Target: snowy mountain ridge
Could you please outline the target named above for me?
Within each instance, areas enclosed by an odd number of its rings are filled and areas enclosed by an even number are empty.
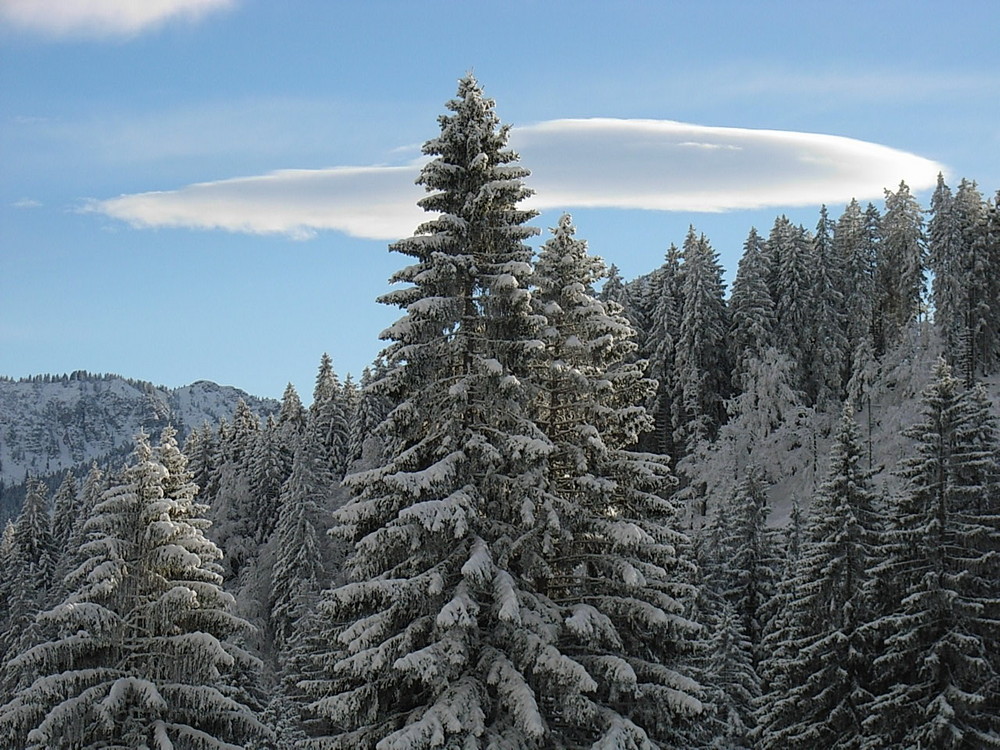
[[[243,399],[255,413],[266,415],[277,411],[279,402],[252,396],[237,388],[202,380],[179,388],[169,388],[115,375],[97,375],[79,371],[67,376],[42,375],[18,380],[0,379],[0,484],[7,486],[23,481],[27,474],[52,474],[83,463],[102,459],[130,449],[135,435],[141,430],[154,435],[171,423],[182,436],[206,422],[213,424],[231,417],[239,400]]]

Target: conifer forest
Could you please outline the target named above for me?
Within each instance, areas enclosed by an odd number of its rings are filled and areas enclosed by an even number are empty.
[[[309,406],[291,385],[272,414],[241,401],[230,417],[182,432],[176,424],[135,435],[129,457],[27,478],[0,545],[0,747],[9,748],[581,749],[850,750],[1000,748],[1000,194],[985,194],[971,178],[949,185],[941,176],[929,205],[921,206],[905,183],[887,187],[883,203],[820,209],[814,226],[797,226],[782,216],[749,232],[730,289],[710,239],[693,227],[656,268],[630,281],[592,252],[569,214],[543,233],[521,201],[532,194],[530,164],[521,165],[492,101],[469,73],[423,147],[424,222],[390,248],[400,263],[381,302],[397,311],[382,353],[358,380],[338,377],[332,356],[322,355]]]

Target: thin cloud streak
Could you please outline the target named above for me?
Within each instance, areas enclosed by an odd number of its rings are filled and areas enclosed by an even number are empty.
[[[90,37],[130,37],[155,28],[175,19],[197,21],[209,13],[232,7],[237,0],[5,0],[0,6],[0,19],[16,27],[55,37],[79,36]]]
[[[687,212],[708,212],[845,203],[852,199],[875,199],[904,179],[914,191],[931,187],[945,166],[924,158],[876,144],[843,137],[810,133],[701,126],[670,121],[595,118],[578,120],[554,120],[512,130],[511,143],[532,173],[530,184],[537,194],[528,203],[535,209],[618,208]],[[407,236],[426,216],[415,204],[424,193],[416,183],[420,162],[404,166],[339,167],[313,170],[283,170],[263,175],[195,184],[171,191],[140,193],[89,203],[86,209],[141,227],[182,227],[308,238],[322,230],[337,230],[356,237],[384,240]]]

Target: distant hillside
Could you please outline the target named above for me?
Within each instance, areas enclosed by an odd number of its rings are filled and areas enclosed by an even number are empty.
[[[21,483],[27,474],[48,475],[94,460],[101,460],[129,450],[134,436],[140,429],[154,435],[171,423],[183,436],[206,421],[213,424],[231,417],[239,400],[244,399],[252,410],[264,416],[278,410],[278,401],[251,396],[239,389],[204,381],[173,389],[115,375],[97,375],[80,371],[64,376],[41,375],[18,380],[0,379],[0,487]]]

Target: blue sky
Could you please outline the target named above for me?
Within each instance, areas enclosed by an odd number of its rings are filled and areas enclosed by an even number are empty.
[[[415,177],[421,143],[437,133],[436,120],[461,75],[471,69],[493,98],[531,175],[542,230],[568,209],[592,250],[633,277],[657,266],[670,242],[681,243],[689,223],[707,235],[731,271],[750,225],[765,231],[781,212],[811,227],[822,202],[837,216],[851,195],[868,201],[905,178],[925,204],[937,169],[954,185],[962,176],[977,180],[987,195],[1000,188],[1000,7],[994,1],[834,3],[824,2],[616,2],[509,0],[503,3],[216,0],[0,0],[0,374],[18,377],[43,372],[115,372],[173,387],[205,378],[276,398],[290,380],[308,402],[321,353],[329,351],[340,374],[359,373],[381,348],[377,335],[400,314],[373,302],[404,259],[386,251],[389,239],[410,233],[417,219]]]

